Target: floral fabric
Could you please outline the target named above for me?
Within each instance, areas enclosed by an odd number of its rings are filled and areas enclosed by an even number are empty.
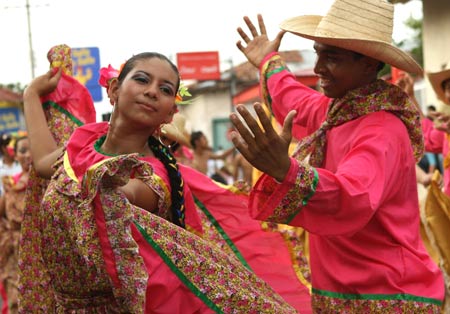
[[[25,188],[21,189],[16,189],[16,183],[22,172],[14,176],[6,176],[1,179],[5,182],[4,186],[5,190],[3,196],[5,205],[4,212],[0,217],[0,281],[5,288],[10,312],[17,313],[18,301],[18,258],[19,254],[18,250],[19,244],[21,223],[22,223],[25,204]]]
[[[28,185],[25,195],[25,203],[24,216],[21,228],[21,237],[19,247],[19,313],[52,313],[56,311],[55,308],[53,291],[50,288],[50,278],[44,266],[40,250],[42,244],[41,242],[40,219],[41,209],[40,204],[49,181],[38,176],[34,168],[31,168],[29,176]],[[72,133],[76,128],[83,124],[95,121],[95,112],[92,101],[84,97],[84,102],[77,102],[78,106],[83,106],[82,116],[77,118],[69,112],[70,107],[65,107],[66,102],[58,103],[58,100],[70,98],[70,93],[63,97],[51,94],[45,99],[49,100],[43,103],[43,107],[49,129],[58,146],[64,146]],[[75,84],[72,88],[77,89]]]
[[[80,176],[77,157],[86,156],[73,150],[69,141],[67,154],[58,161],[57,170],[49,184],[42,203],[44,210],[40,212],[39,223],[42,242],[40,252],[51,281],[50,289],[53,294],[57,312],[90,313],[105,311],[128,311],[134,313],[220,312],[225,313],[294,313],[295,311],[263,281],[242,265],[240,261],[194,234],[178,227],[164,219],[131,205],[116,188],[128,181],[131,173],[151,186],[157,181],[151,179],[154,174],[151,165],[133,155],[124,155],[113,158],[96,153],[98,157],[90,161],[95,164],[88,167],[85,175]],[[84,142],[95,154],[94,141]],[[74,136],[83,131],[82,127],[76,130]]]

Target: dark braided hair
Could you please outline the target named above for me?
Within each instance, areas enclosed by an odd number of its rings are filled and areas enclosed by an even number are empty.
[[[152,151],[156,158],[162,162],[164,166],[168,173],[170,182],[171,190],[171,200],[172,222],[181,227],[185,228],[185,212],[184,189],[184,182],[178,167],[176,160],[170,152],[168,148],[160,143],[156,138],[150,137],[148,141],[150,147]]]

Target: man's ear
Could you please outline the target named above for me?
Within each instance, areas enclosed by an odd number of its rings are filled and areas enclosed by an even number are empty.
[[[368,74],[371,73],[378,73],[378,67],[380,63],[381,62],[370,57],[365,57],[366,71]]]

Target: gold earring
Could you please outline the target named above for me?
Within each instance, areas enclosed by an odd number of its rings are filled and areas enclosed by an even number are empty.
[[[111,125],[112,119],[113,114],[115,109],[115,102],[112,106],[112,108],[109,119],[108,124],[109,125]]]

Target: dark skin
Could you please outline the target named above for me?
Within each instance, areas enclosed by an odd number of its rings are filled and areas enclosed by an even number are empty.
[[[275,131],[268,117],[259,103],[255,103],[254,108],[260,122],[260,126],[257,121],[244,106],[238,106],[237,110],[244,120],[245,124],[239,119],[236,113],[231,113],[230,118],[237,131],[231,134],[233,144],[254,167],[279,181],[283,181],[290,167],[290,160],[288,151],[292,136],[292,125],[297,111],[288,112],[280,135]],[[344,49],[315,42],[314,48],[317,54],[317,59],[314,71],[319,76],[324,94],[332,99],[342,97],[349,91],[375,81],[377,76],[379,61]],[[285,31],[280,31],[274,40],[269,40],[262,16],[258,15],[259,32],[247,16],[244,20],[251,34],[247,34],[240,26],[237,30],[243,41],[239,40],[236,45],[254,66],[259,67],[262,61],[267,54],[278,50]]]

